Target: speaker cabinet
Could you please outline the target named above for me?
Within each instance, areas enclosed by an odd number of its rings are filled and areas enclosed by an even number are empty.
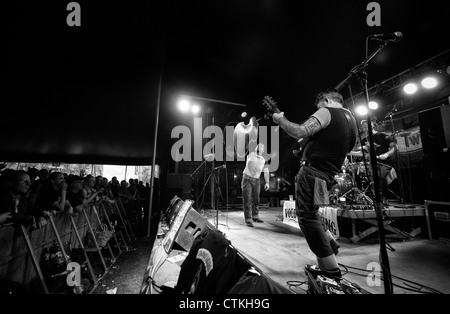
[[[447,153],[450,146],[450,106],[444,105],[445,106],[438,107],[423,111],[418,113],[420,126],[420,130],[424,154],[427,155]]]
[[[441,242],[448,244],[450,244],[450,202],[445,202],[425,201],[425,212],[427,223],[429,239],[439,240]]]
[[[450,153],[445,154],[443,153],[438,155],[424,155],[424,173],[427,189],[428,199],[435,201],[450,201]]]

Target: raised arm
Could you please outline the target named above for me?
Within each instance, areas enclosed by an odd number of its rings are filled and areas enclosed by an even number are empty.
[[[59,211],[63,211],[65,209],[66,201],[66,194],[67,186],[68,186],[66,182],[62,182],[60,188],[61,197],[60,197],[59,201],[56,201],[52,204],[53,208]]]
[[[322,126],[318,120],[318,119],[313,116],[309,117],[306,121],[300,124],[295,123],[291,122],[285,117],[283,113],[278,114],[273,114],[273,121],[281,126],[282,129],[290,136],[297,140],[308,137],[313,135],[322,129]]]

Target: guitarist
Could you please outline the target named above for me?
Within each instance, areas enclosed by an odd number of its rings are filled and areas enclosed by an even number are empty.
[[[296,209],[299,225],[304,234],[311,251],[316,255],[318,265],[307,265],[305,269],[315,276],[320,274],[332,278],[340,279],[341,273],[336,259],[337,249],[337,244],[330,233],[326,231],[318,211],[320,205],[328,204],[328,191],[331,187],[335,176],[340,170],[347,154],[351,151],[355,144],[357,128],[356,122],[350,111],[343,107],[343,96],[335,90],[321,92],[316,98],[315,104],[318,110],[304,122],[300,124],[291,122],[285,117],[283,112],[275,113],[272,116],[273,121],[279,125],[287,134],[297,140],[309,138],[302,155],[301,167],[296,178]]]

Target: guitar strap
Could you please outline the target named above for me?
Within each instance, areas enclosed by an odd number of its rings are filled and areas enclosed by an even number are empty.
[[[350,112],[345,109],[343,110],[345,117],[346,117],[349,128],[351,131],[351,138],[350,143],[351,145],[348,151],[349,152],[352,150],[356,142],[356,131],[355,126],[356,128],[356,123],[353,123],[352,117],[350,116]]]

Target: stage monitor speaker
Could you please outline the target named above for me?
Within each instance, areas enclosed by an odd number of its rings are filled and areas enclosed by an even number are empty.
[[[425,201],[425,212],[427,223],[429,239],[439,240],[441,242],[448,244],[450,244],[450,202],[445,202]]]
[[[288,294],[292,292],[268,277],[248,259],[235,248],[231,244],[224,234],[218,230],[205,218],[200,215],[192,206],[194,202],[188,199],[184,201],[178,196],[174,196],[164,214],[164,223],[170,222],[170,226],[158,246],[153,248],[147,270],[148,274],[144,279],[141,293],[154,293],[153,282],[157,272],[168,257],[173,248],[177,245],[189,253],[182,265],[176,287],[175,293],[181,292],[185,290],[197,289],[197,284],[202,281],[202,294],[210,294],[219,291],[225,293],[229,290],[236,294]],[[209,275],[200,276],[202,268],[208,269]],[[198,245],[193,245],[198,238]],[[202,262],[197,265],[198,259]],[[182,266],[188,261],[186,267]],[[187,285],[181,284],[187,282]]]
[[[447,153],[450,146],[450,106],[446,105],[419,112],[418,114],[419,118],[420,128],[423,150],[424,154],[427,155]]]
[[[439,155],[425,155],[423,161],[424,159],[424,173],[427,190],[428,199],[435,201],[450,201],[450,154],[443,153]]]
[[[170,202],[168,207],[163,214],[162,219],[169,227],[169,231],[165,236],[163,241],[166,252],[170,252],[174,244],[186,251],[189,251],[195,238],[199,235],[202,230],[207,229],[213,229],[214,227],[209,221],[198,213],[192,206],[195,201],[187,199],[184,201],[177,196],[174,196]]]
[[[198,213],[194,208],[190,208],[185,217],[178,233],[175,239],[175,243],[186,251],[190,252],[189,251],[195,239],[203,230],[207,229],[211,230],[215,229],[214,225],[205,218]]]

